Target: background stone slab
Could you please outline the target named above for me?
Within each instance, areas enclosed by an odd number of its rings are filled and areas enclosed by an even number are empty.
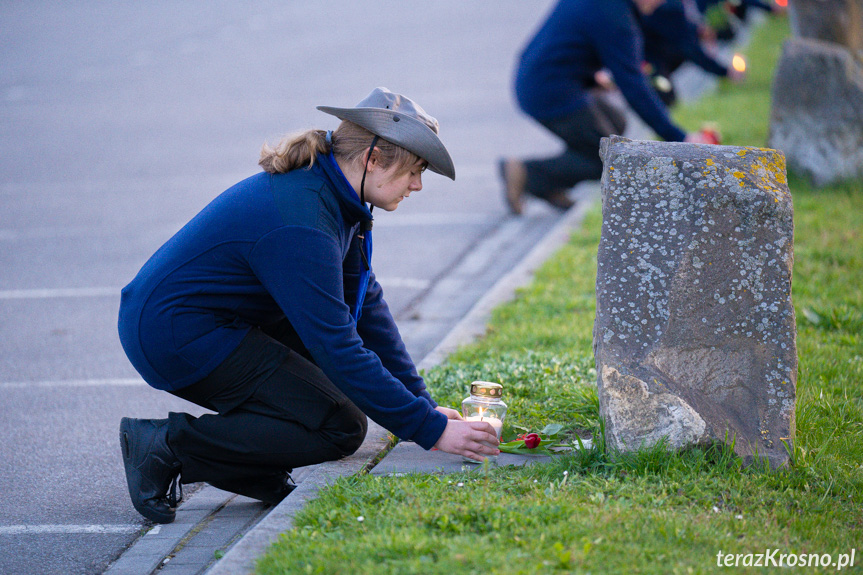
[[[789,13],[792,32],[795,37],[820,40],[839,44],[850,50],[856,51],[863,50],[863,0],[791,0]]]
[[[783,151],[787,159],[789,170],[811,178],[816,185],[823,186],[834,182],[863,176],[863,61],[839,45],[810,39],[792,38],[786,42],[774,77],[770,126],[769,146]]]
[[[795,318],[791,300],[791,276],[793,260],[793,212],[783,155],[776,150],[630,140],[614,136],[602,140],[601,153],[605,165],[602,180],[603,222],[598,254],[597,301],[594,341],[601,415],[605,421],[607,443],[612,449],[632,450],[667,437],[671,447],[714,441],[734,441],[736,453],[748,459],[757,453],[778,467],[788,460],[784,443],[793,441],[797,367]]]

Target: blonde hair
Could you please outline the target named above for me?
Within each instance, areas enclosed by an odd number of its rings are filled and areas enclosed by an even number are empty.
[[[314,129],[284,137],[272,148],[267,142],[262,146],[259,164],[267,173],[285,173],[298,168],[309,168],[313,165],[318,154],[330,153],[330,145],[326,140],[326,131]],[[371,144],[374,134],[353,122],[343,121],[332,135],[332,149],[334,157],[346,163],[357,163],[361,165],[364,156]],[[376,146],[380,151],[379,161],[383,170],[396,165],[398,173],[416,163],[421,158],[411,152],[382,138],[378,138]]]

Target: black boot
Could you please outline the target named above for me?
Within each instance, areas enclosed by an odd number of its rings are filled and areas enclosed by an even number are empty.
[[[277,504],[297,487],[289,473],[283,472],[256,478],[210,481],[211,485],[225,491],[235,493],[273,505]]]
[[[170,523],[174,521],[177,503],[182,500],[182,488],[178,500],[176,490],[181,464],[167,443],[168,419],[152,420],[122,418],[120,428],[120,440],[128,488],[133,505],[140,514],[156,523]]]
[[[562,211],[568,211],[576,202],[568,198],[565,191],[557,191],[541,198],[552,206]]]

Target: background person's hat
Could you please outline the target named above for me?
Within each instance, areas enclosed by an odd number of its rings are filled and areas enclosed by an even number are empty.
[[[420,106],[407,97],[392,92],[379,86],[353,108],[341,108],[318,105],[316,109],[354,123],[385,139],[414,153],[428,163],[428,169],[455,180],[455,172],[452,160],[446,148],[438,136],[439,125],[436,119],[427,114]]]

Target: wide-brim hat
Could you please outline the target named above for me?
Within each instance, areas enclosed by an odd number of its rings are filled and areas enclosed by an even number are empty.
[[[394,93],[383,87],[377,87],[353,108],[343,108],[317,105],[317,109],[343,120],[352,122],[368,130],[374,134],[408,150],[426,161],[429,169],[455,180],[455,171],[453,162],[445,146],[438,136],[439,128],[438,121],[427,113],[417,104],[407,97]]]

